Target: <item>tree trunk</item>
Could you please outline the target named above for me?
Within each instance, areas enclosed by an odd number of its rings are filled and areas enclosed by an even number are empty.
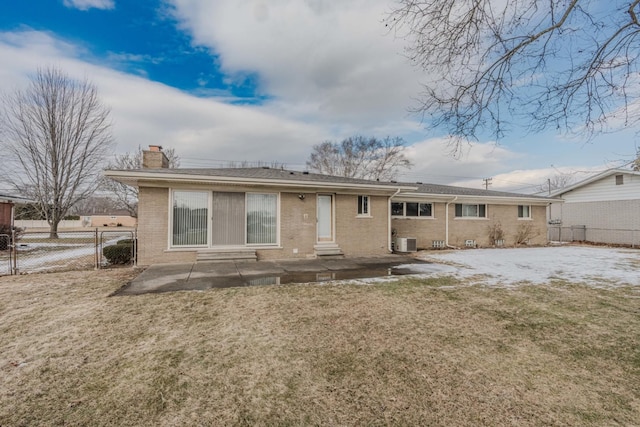
[[[50,225],[50,233],[49,238],[52,239],[58,239],[58,229],[59,221],[52,221]]]

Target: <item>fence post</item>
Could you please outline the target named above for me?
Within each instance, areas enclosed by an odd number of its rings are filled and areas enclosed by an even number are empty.
[[[11,232],[10,251],[10,263],[12,258],[11,275],[17,275],[18,273],[17,262],[17,253],[16,234],[14,229],[12,229]],[[13,258],[11,255],[11,253],[13,253]]]
[[[94,234],[94,254],[95,268],[96,270],[100,268],[100,260],[99,247],[98,232],[98,228],[96,228]]]

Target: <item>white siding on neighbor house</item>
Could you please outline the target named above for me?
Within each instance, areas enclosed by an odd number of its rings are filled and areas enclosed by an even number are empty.
[[[636,200],[604,201],[576,203],[553,204],[551,208],[551,220],[557,219],[561,219],[563,227],[579,225],[583,225],[589,228],[595,228],[615,230],[640,230],[640,198]]]
[[[616,174],[611,175],[568,192],[561,195],[566,204],[581,202],[610,201],[621,200],[636,200],[640,199],[640,176],[636,175],[623,173],[623,184],[616,186]]]

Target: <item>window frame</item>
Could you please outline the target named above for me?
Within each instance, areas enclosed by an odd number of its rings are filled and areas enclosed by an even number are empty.
[[[486,203],[456,203],[454,207],[454,219],[478,219],[483,220],[488,219],[488,207]],[[465,215],[465,213],[468,213],[468,208],[475,205],[477,214],[475,215]],[[481,216],[482,212],[484,215]],[[464,208],[467,207],[467,209]]]
[[[425,202],[403,201],[391,201],[390,213],[392,218],[407,218],[430,219],[434,219],[434,202]],[[407,215],[407,203],[416,204],[416,215]],[[402,204],[402,214],[398,215],[393,213],[393,204]],[[429,206],[430,215],[421,215],[421,206]]]
[[[169,201],[169,211],[170,217],[168,231],[169,248],[174,249],[205,248],[210,247],[211,237],[211,195],[211,191],[196,190],[188,189],[171,189]],[[175,244],[174,239],[174,231],[175,217],[174,206],[176,193],[198,193],[207,195],[207,219],[206,224],[207,228],[206,237],[206,243],[197,245],[185,245]]]
[[[519,205],[517,206],[518,212],[518,220],[531,220],[532,218],[532,212],[531,205]],[[528,216],[524,216],[524,210],[525,206],[527,208],[527,212]]]
[[[216,246],[212,245],[212,228],[213,194],[214,190],[206,190],[175,188],[170,188],[169,207],[168,236],[168,249],[183,250],[209,248],[221,248],[226,246]],[[269,248],[280,247],[281,229],[281,193],[276,191],[266,191],[262,192],[256,191],[233,191],[231,192],[243,194],[245,200],[243,221],[244,225],[244,242],[241,246],[248,247],[252,247]],[[207,228],[206,243],[197,245],[180,245],[174,243],[174,226],[175,220],[174,209],[175,197],[176,193],[198,193],[207,195],[207,219],[206,224]],[[248,216],[247,201],[249,194],[258,195],[270,195],[275,196],[275,241],[272,243],[248,243],[249,238],[248,227]]]
[[[369,195],[357,195],[357,217],[371,217],[371,199]]]

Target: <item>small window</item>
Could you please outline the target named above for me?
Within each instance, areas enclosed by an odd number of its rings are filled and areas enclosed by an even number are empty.
[[[404,214],[404,203],[400,202],[392,202],[391,207],[391,212],[392,216],[403,216]]]
[[[523,219],[530,219],[531,217],[531,209],[529,205],[519,205],[518,208],[518,218]]]
[[[366,216],[370,215],[369,208],[369,196],[358,196],[358,207],[357,211],[358,215],[361,215]]]
[[[486,204],[455,204],[455,217],[464,218],[486,218]]]
[[[623,185],[624,181],[624,175],[620,174],[615,176],[616,185]]]

